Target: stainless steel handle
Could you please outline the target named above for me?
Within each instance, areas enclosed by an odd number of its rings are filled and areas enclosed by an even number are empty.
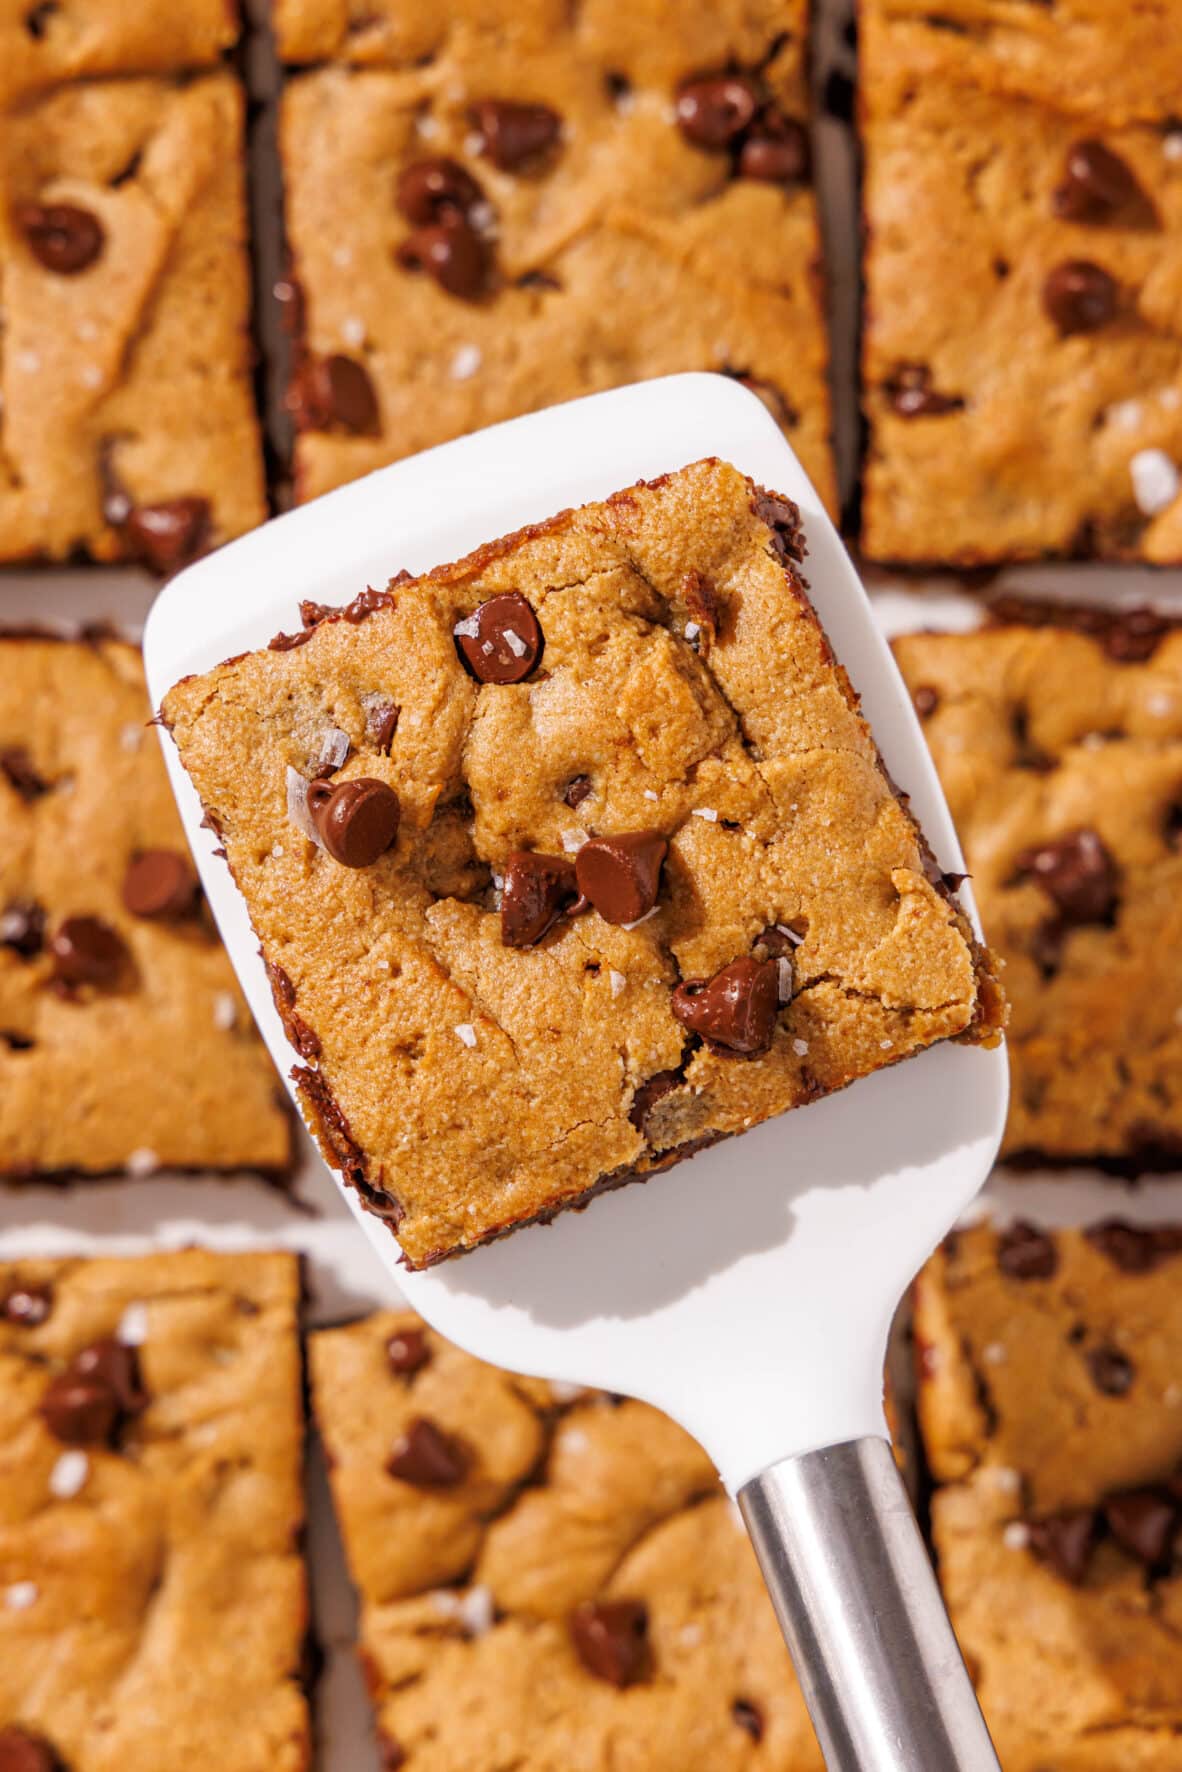
[[[737,1499],[758,1556],[830,1772],[999,1772],[998,1762],[940,1595],[934,1574],[889,1444],[882,1438],[864,1438],[786,1459],[745,1484]]]

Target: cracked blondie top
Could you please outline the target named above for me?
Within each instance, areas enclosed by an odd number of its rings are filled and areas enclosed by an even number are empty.
[[[288,1254],[221,1255],[191,1250],[138,1258],[0,1263],[0,1764],[20,1772],[123,1772],[131,1766],[222,1767],[227,1772],[303,1772],[309,1757],[307,1708],[299,1680],[308,1604],[299,1541],[303,1525],[301,1364],[297,1328],[300,1270]]]
[[[1060,1160],[1101,1160],[1136,1170],[1182,1163],[1182,630],[1144,610],[1125,617],[1008,602],[997,607],[995,624],[969,634],[917,634],[896,640],[895,652],[920,714],[961,839],[986,932],[1000,958],[1013,1013],[1007,1040],[1013,1087],[1004,1151]]]
[[[217,73],[195,79],[82,82],[30,103],[6,118],[0,141],[0,270],[6,315],[0,355],[0,561],[87,554],[98,560],[137,561],[164,573],[262,521],[266,514],[261,446],[254,406],[242,148],[244,98],[232,75]]]
[[[821,1757],[744,1529],[703,1451],[670,1420],[645,1405],[511,1376],[459,1352],[406,1311],[315,1334],[310,1345],[314,1411],[327,1448],[333,1494],[351,1571],[361,1597],[360,1648],[377,1715],[385,1769],[466,1772],[511,1765],[523,1772],[631,1764],[650,1772],[683,1772],[688,1762],[728,1772],[757,1765],[783,1772],[821,1772]]]
[[[286,1169],[292,1137],[275,1076],[200,895],[150,718],[138,650],[100,634],[76,641],[0,632],[0,1038],[0,1175],[85,1175],[123,1169],[142,1175],[158,1167]]]
[[[896,796],[803,588],[797,509],[710,459],[489,545],[460,563],[361,597],[341,613],[306,604],[303,630],[174,687],[162,710],[247,902],[290,1039],[304,1060],[295,1073],[307,1118],[329,1159],[395,1229],[408,1263],[420,1267],[656,1168],[952,1035],[995,1040],[1003,1010],[987,962],[905,806]]]
[[[915,1287],[920,1423],[936,1487],[931,1520],[943,1591],[1004,1767],[1017,1772],[1178,1772],[1182,1752],[1182,1228],[1132,1226],[1113,1219],[1081,1231],[1046,1232],[1020,1222],[999,1231],[985,1225],[956,1234],[925,1268]]]
[[[110,0],[0,0],[0,99],[5,100],[83,76],[164,73],[204,67],[216,62],[236,41],[240,32],[236,0],[187,0],[180,7],[167,0],[136,0],[133,5]]]
[[[993,562],[1048,554],[1171,563],[1182,559],[1182,127],[1177,116],[1182,64],[1182,7],[1177,0],[1124,9],[1094,2],[1045,8],[1015,0],[963,0],[951,10],[953,29],[905,18],[895,0],[868,0],[862,11],[863,116],[867,236],[862,398],[870,432],[863,491],[863,546],[873,558],[921,564]]]
[[[835,505],[817,217],[811,184],[805,0],[693,0],[676,14],[598,0],[573,8],[548,0],[314,7],[282,0],[276,15],[282,49],[298,59],[330,54],[381,66],[335,66],[291,79],[283,102],[282,139],[291,276],[280,288],[294,337],[288,405],[296,424],[296,496],[305,499],[392,460],[500,420],[592,392],[678,371],[720,370],[753,387],[785,431],[825,500]]]

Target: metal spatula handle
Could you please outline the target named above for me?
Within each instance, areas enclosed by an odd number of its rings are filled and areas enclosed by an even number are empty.
[[[890,1447],[883,1438],[863,1438],[800,1455],[771,1467],[740,1489],[738,1500],[798,1674],[829,1772],[999,1772],[998,1763]]]

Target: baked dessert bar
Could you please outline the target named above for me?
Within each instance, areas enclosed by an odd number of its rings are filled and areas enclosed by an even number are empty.
[[[296,495],[303,500],[382,464],[505,418],[606,388],[682,370],[720,370],[750,385],[770,407],[826,501],[834,503],[816,207],[810,183],[805,0],[681,4],[675,28],[651,9],[455,0],[445,6],[364,6],[351,22],[344,9],[280,6],[280,42],[296,53],[341,53],[385,66],[331,66],[290,80],[281,127],[291,277],[281,287],[292,328]]]
[[[915,700],[960,834],[986,932],[1005,964],[1004,977],[1013,1012],[1007,1040],[1013,1085],[1004,1152],[1062,1161],[1104,1161],[1123,1168],[1179,1167],[1182,1147],[1182,631],[1144,610],[1125,616],[1008,602],[997,605],[993,624],[970,634],[916,634],[896,641],[896,655]]]
[[[0,128],[0,269],[6,314],[0,356],[0,559],[63,558],[82,552],[101,560],[135,560],[163,573],[260,522],[266,514],[261,446],[253,399],[242,153],[243,96],[231,74],[216,73],[195,79],[86,82],[61,89],[5,117]]]
[[[237,41],[240,25],[236,0],[189,0],[181,7],[164,0],[137,0],[133,6],[114,0],[0,0],[0,101],[9,103],[17,96],[86,76],[168,73],[205,67],[214,63]]]
[[[300,1285],[297,1261],[288,1254],[217,1255],[193,1249],[138,1258],[0,1262],[0,1763],[16,1772],[109,1772],[138,1765],[223,1767],[226,1772],[302,1772],[309,1762],[307,1706],[299,1683],[308,1602],[299,1544],[303,1523],[301,1366],[297,1325]]]
[[[201,899],[150,718],[138,651],[102,635],[76,641],[0,632],[0,1072],[0,1175],[30,1177],[166,1167],[285,1170],[290,1154],[290,1127],[275,1076]]]
[[[304,630],[174,687],[162,710],[246,899],[293,1046],[304,1111],[328,1158],[396,1232],[408,1263],[420,1267],[668,1163],[949,1036],[996,1041],[1002,1006],[987,961],[882,766],[847,679],[830,651],[796,569],[805,548],[795,507],[710,459],[488,545],[462,562],[360,597],[342,613],[304,605]]]
[[[1172,563],[1182,556],[1182,128],[1177,116],[1182,54],[1182,7],[1174,0],[1123,10],[1085,4],[1049,9],[997,0],[963,0],[945,21],[918,22],[894,0],[865,0],[861,36],[867,237],[863,380],[869,439],[863,486],[863,546],[870,557],[919,564],[980,564],[1049,554]]]
[[[649,1772],[681,1772],[689,1762],[731,1772],[757,1764],[782,1772],[821,1772],[821,1757],[744,1529],[703,1451],[671,1421],[642,1404],[509,1376],[458,1351],[404,1311],[315,1334],[310,1345],[314,1412],[327,1449],[334,1500],[350,1567],[361,1597],[360,1649],[375,1707],[385,1767],[447,1772],[506,1765],[532,1772],[559,1766],[607,1765],[620,1755]]]
[[[1000,1231],[985,1225],[958,1234],[934,1257],[917,1282],[915,1307],[921,1427],[933,1477],[932,1526],[945,1597],[1006,1772],[1177,1772],[1182,1760],[1182,1289],[1182,1229],[1103,1222],[1083,1231],[1046,1232],[1018,1222]]]

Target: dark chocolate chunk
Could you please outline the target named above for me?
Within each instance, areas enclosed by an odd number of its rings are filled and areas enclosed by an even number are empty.
[[[611,924],[630,924],[647,915],[656,903],[659,890],[661,869],[668,850],[667,839],[654,829],[589,839],[578,852],[574,865],[579,893]]]
[[[417,229],[397,248],[397,261],[404,269],[425,271],[448,293],[461,299],[476,300],[486,291],[491,265],[491,254],[485,241],[466,221],[449,218]]]
[[[1132,1387],[1135,1377],[1135,1365],[1119,1348],[1105,1344],[1096,1347],[1089,1352],[1087,1362],[1092,1379],[1096,1387],[1102,1394],[1113,1397],[1124,1397]]]
[[[934,687],[926,685],[918,685],[913,692],[913,703],[917,712],[921,718],[928,718],[934,713],[939,705],[940,699],[939,693]]]
[[[545,104],[490,100],[482,100],[471,107],[470,115],[473,126],[480,139],[480,152],[502,170],[513,173],[538,162],[554,148],[561,136],[562,120],[556,111]]]
[[[790,559],[799,563],[803,560],[806,550],[801,531],[800,512],[794,502],[758,488],[751,504],[754,512],[772,531],[771,547],[782,562]]]
[[[365,366],[352,357],[340,354],[326,356],[309,356],[303,359],[289,391],[286,404],[301,428],[319,431],[337,431],[357,435],[377,435],[380,431],[380,410],[373,383]]]
[[[731,1712],[733,1720],[742,1729],[757,1743],[762,1740],[764,1732],[764,1718],[760,1707],[752,1701],[744,1698],[737,1698],[732,1703]]]
[[[39,1411],[50,1433],[62,1443],[71,1445],[102,1444],[112,1439],[120,1414],[119,1399],[109,1383],[101,1375],[86,1376],[70,1370],[51,1380],[41,1399]]]
[[[649,1672],[650,1662],[647,1610],[643,1602],[628,1600],[586,1601],[575,1607],[570,1619],[571,1636],[578,1658],[589,1673],[621,1690],[643,1680]]]
[[[1127,163],[1098,139],[1088,138],[1074,142],[1068,149],[1062,182],[1053,192],[1052,205],[1055,214],[1065,220],[1093,224],[1107,221],[1121,212],[1144,206],[1145,199],[1136,178]]]
[[[196,907],[199,887],[188,858],[175,850],[155,849],[141,852],[130,863],[125,874],[122,891],[123,904],[131,914],[145,918],[177,919],[191,915]]]
[[[471,1461],[468,1451],[462,1442],[427,1418],[416,1418],[396,1443],[386,1466],[389,1474],[415,1487],[428,1488],[451,1488],[463,1482]]]
[[[526,947],[536,944],[562,915],[573,907],[580,896],[575,865],[571,858],[517,850],[509,856],[505,865],[501,901],[501,940],[506,947]]]
[[[1083,1582],[1098,1535],[1098,1520],[1095,1510],[1086,1508],[1061,1512],[1045,1519],[1028,1523],[1028,1543],[1032,1552],[1064,1579],[1076,1586]]]
[[[453,632],[458,653],[469,673],[482,683],[505,685],[522,682],[540,663],[544,645],[544,637],[537,617],[527,600],[518,592],[499,593],[481,604],[470,616],[459,622]]]
[[[399,176],[396,193],[397,207],[414,226],[424,227],[450,219],[466,219],[484,200],[484,194],[478,182],[462,164],[445,157],[430,157],[407,166]]]
[[[760,105],[760,89],[757,81],[746,75],[732,73],[694,77],[683,81],[676,94],[675,113],[677,123],[684,137],[696,147],[714,151],[725,149],[743,133],[754,120]]]
[[[396,792],[383,781],[361,777],[333,784],[323,781],[312,782],[307,793],[308,809],[325,849],[341,865],[352,868],[368,867],[389,849],[396,839],[400,820],[400,804]]]
[[[386,1342],[387,1359],[391,1372],[398,1376],[410,1376],[422,1369],[430,1360],[430,1351],[424,1331],[414,1328],[395,1332]]]
[[[41,952],[44,943],[45,913],[42,907],[34,901],[13,901],[0,915],[0,945],[12,949],[23,958],[32,958]]]
[[[46,1740],[14,1725],[0,1728],[0,1772],[65,1772],[64,1763]]]
[[[184,496],[150,505],[134,506],[120,527],[134,557],[157,573],[167,574],[192,561],[204,550],[209,537],[211,510],[208,499],[197,496]]]
[[[132,1416],[142,1412],[149,1400],[143,1383],[136,1349],[114,1338],[103,1338],[80,1350],[71,1363],[71,1370],[79,1376],[96,1379],[105,1384],[116,1398],[121,1416]]]
[[[18,1286],[6,1295],[0,1307],[0,1317],[11,1324],[31,1328],[39,1326],[47,1320],[52,1310],[53,1298],[51,1288],[47,1285]]]
[[[22,800],[31,803],[49,791],[49,784],[43,779],[33,763],[26,748],[22,746],[0,748],[0,770]]]
[[[1026,1221],[1018,1220],[999,1234],[997,1246],[997,1258],[1000,1269],[1009,1278],[1021,1281],[1051,1278],[1058,1269],[1058,1252],[1052,1236]]]
[[[74,275],[87,269],[99,258],[104,246],[105,232],[100,220],[89,210],[67,203],[42,204],[24,203],[16,210],[16,220],[33,255],[44,268],[57,274]]]
[[[910,418],[939,416],[963,409],[964,401],[960,396],[943,393],[934,386],[932,371],[929,365],[921,363],[904,362],[897,364],[883,385],[894,411],[901,417]]]
[[[672,997],[671,1009],[676,1018],[704,1039],[719,1053],[752,1056],[767,1052],[772,1042],[778,1011],[778,964],[775,960],[760,961],[745,957],[729,963],[708,979],[690,979],[677,986]]]
[[[680,594],[692,619],[706,637],[708,643],[712,643],[717,636],[724,603],[712,580],[706,575],[696,569],[692,569],[685,574],[680,587]]]
[[[676,1068],[654,1074],[635,1090],[629,1113],[629,1120],[639,1131],[646,1132],[648,1117],[657,1103],[683,1082],[682,1072]]]
[[[391,703],[382,703],[371,706],[366,712],[366,725],[367,735],[381,755],[389,755],[393,738],[396,732],[401,710],[399,706]]]
[[[1087,1240],[1119,1269],[1129,1274],[1143,1274],[1153,1270],[1163,1261],[1182,1252],[1182,1226],[1139,1227],[1118,1219],[1110,1219],[1086,1228],[1083,1233]]]
[[[788,185],[805,181],[809,176],[811,156],[808,132],[799,121],[769,107],[760,117],[740,147],[737,170],[742,178]]]
[[[1117,312],[1119,288],[1115,279],[1104,268],[1085,260],[1064,261],[1051,270],[1044,282],[1042,297],[1045,312],[1062,336],[1091,332],[1108,324]]]
[[[585,775],[579,775],[569,781],[562,795],[563,802],[572,809],[577,809],[591,794],[593,790],[590,778]]]
[[[1115,862],[1098,834],[1086,826],[1042,845],[1031,846],[1016,857],[1015,870],[1018,877],[1031,877],[1053,900],[1062,921],[1071,926],[1108,922],[1116,906],[1118,891],[1118,875]]]
[[[50,949],[54,963],[55,977],[69,985],[86,984],[108,988],[117,983],[129,957],[122,938],[116,930],[97,917],[81,915],[65,918],[51,938]]]
[[[1104,1505],[1103,1512],[1110,1531],[1120,1546],[1151,1569],[1163,1564],[1168,1556],[1175,1533],[1182,1520],[1182,1508],[1164,1489],[1142,1488],[1122,1492],[1110,1497]]]

